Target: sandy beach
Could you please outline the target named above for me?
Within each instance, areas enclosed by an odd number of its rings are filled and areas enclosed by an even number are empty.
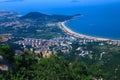
[[[68,28],[65,24],[67,21],[63,21],[65,22],[60,22],[59,24],[61,29],[64,31],[69,35],[80,38],[83,38],[96,40],[105,41],[106,41],[111,39],[102,38],[90,36],[85,35],[75,32]]]

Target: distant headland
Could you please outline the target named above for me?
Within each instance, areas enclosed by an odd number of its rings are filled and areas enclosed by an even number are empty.
[[[75,32],[71,30],[66,26],[65,25],[66,22],[72,19],[76,19],[74,18],[82,16],[80,15],[82,14],[68,15],[49,15],[38,12],[31,12],[25,15],[23,15],[23,16],[15,12],[5,11],[1,11],[0,13],[2,18],[0,18],[2,22],[0,25],[1,26],[5,26],[7,27],[3,27],[3,31],[1,28],[1,31],[8,32],[14,35],[15,36],[27,37],[29,34],[29,37],[36,37],[34,36],[42,37],[50,38],[51,37],[52,39],[52,36],[57,36],[57,34],[61,31],[56,28],[58,27],[46,27],[45,29],[45,25],[50,26],[50,24],[54,24],[56,25],[58,24],[61,30],[65,32],[65,34],[80,38],[84,38],[96,40],[110,40],[108,39],[102,38],[90,36],[85,35],[78,33]],[[56,31],[55,32],[51,31],[50,32],[51,29],[56,29]],[[48,35],[48,31],[50,31],[49,34],[49,37]],[[21,34],[16,33],[16,32],[20,32]],[[24,29],[22,28],[26,28],[26,32]],[[8,28],[13,28],[9,30]],[[33,30],[37,31],[37,32],[33,32],[35,31]],[[57,31],[57,30],[59,31],[57,33]],[[43,35],[45,36],[40,36]],[[49,29],[50,28],[51,28],[50,30]],[[34,33],[34,35],[32,34]]]

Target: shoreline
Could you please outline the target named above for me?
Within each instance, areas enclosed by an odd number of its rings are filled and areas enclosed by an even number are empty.
[[[82,34],[75,32],[68,28],[65,24],[67,21],[63,21],[65,22],[60,22],[59,25],[62,30],[67,34],[75,37],[81,38],[85,39],[83,38],[88,39],[90,39],[102,41],[108,41],[112,39],[103,38],[90,36]]]

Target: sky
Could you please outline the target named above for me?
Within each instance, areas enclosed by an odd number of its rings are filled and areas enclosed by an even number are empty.
[[[75,8],[80,6],[81,8],[85,6],[94,5],[101,5],[110,3],[110,4],[115,2],[119,3],[117,2],[120,2],[120,0],[0,0],[0,10],[9,10],[19,12],[21,12],[26,14],[27,11],[36,11],[47,12],[51,12],[54,8],[54,11],[56,7],[56,13],[60,11],[57,11],[61,9],[65,10],[66,7],[66,9],[71,8],[75,9]],[[79,12],[74,10],[73,10],[73,12]]]
[[[37,2],[42,2],[40,3],[49,2],[59,3],[60,2],[65,3],[69,3],[69,2],[82,4],[86,5],[87,4],[95,4],[106,3],[119,2],[120,2],[120,0],[37,0]],[[22,1],[34,1],[35,3],[35,0],[0,0],[0,2],[9,2]]]

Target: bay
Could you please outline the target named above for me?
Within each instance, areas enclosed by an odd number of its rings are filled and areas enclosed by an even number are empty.
[[[118,0],[83,0],[3,0],[1,1],[0,2],[0,10],[7,10],[17,12],[24,15],[30,12],[35,12],[33,11],[41,12],[47,14],[57,14],[72,15],[77,14],[79,13],[83,15],[83,16],[80,17],[70,21],[66,23],[67,26],[74,31],[82,34],[99,37],[114,39],[120,39],[120,1]]]

